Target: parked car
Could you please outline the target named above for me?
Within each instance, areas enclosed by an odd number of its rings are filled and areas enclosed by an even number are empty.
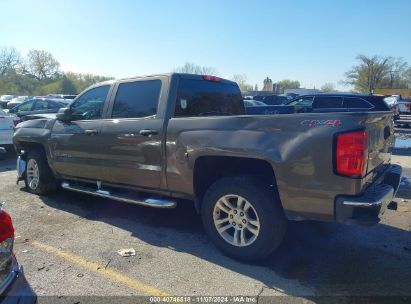
[[[257,95],[252,98],[255,100],[257,100],[263,102],[267,105],[281,105],[287,103],[289,100],[286,96],[282,95],[271,94],[267,95]]]
[[[4,95],[0,96],[0,108],[4,109],[7,108],[7,103],[11,101],[11,100],[17,96],[14,95]]]
[[[61,109],[55,118],[44,118],[22,122],[15,128],[14,143],[18,155],[18,181],[24,181],[28,190],[33,194],[44,195],[56,190],[58,184],[64,189],[130,203],[159,208],[172,208],[191,201],[201,216],[205,230],[214,244],[229,256],[248,261],[264,258],[278,248],[286,231],[287,220],[314,220],[363,225],[372,225],[380,222],[380,216],[394,197],[399,185],[402,171],[401,167],[390,163],[391,153],[395,140],[392,113],[383,100],[376,97],[357,97],[318,99],[313,96],[312,113],[295,113],[287,115],[247,115],[239,87],[236,83],[216,77],[173,73],[99,83],[87,89],[66,108]],[[340,101],[340,109],[333,106]],[[352,107],[356,113],[349,112]]]
[[[2,206],[0,206],[0,228],[1,226],[0,235],[0,301],[5,304],[12,303],[22,303],[33,304],[37,302],[37,297],[29,285],[24,275],[22,267],[18,263],[16,258],[13,253],[14,235],[14,229],[10,215],[4,211]]]
[[[256,100],[254,100],[244,99],[244,103],[245,107],[263,106],[265,106],[267,105],[263,102]]]
[[[9,112],[15,114],[23,120],[25,120],[25,116],[30,115],[36,114],[51,113],[57,113],[59,109],[64,107],[68,105],[69,101],[62,99],[55,99],[41,98],[37,99],[32,99],[21,104],[9,110]]]
[[[394,120],[396,120],[400,119],[400,115],[398,99],[397,96],[386,96],[384,99],[384,100],[391,109],[394,114]]]
[[[7,109],[9,109],[9,110],[18,105],[22,103],[31,99],[33,98],[30,96],[19,96],[12,99],[7,104]]]
[[[300,96],[290,101],[284,105],[247,108],[247,113],[255,115],[258,114],[262,115],[275,114],[307,113],[312,113],[331,112],[329,111],[338,112],[377,111],[384,111],[391,108],[386,101],[384,96],[380,95],[352,94],[342,94],[326,93],[328,94],[304,95]]]
[[[253,100],[263,101],[265,97],[264,95],[255,95],[254,97],[253,95]]]
[[[4,110],[0,109],[0,146],[12,145],[13,143],[12,139],[14,130],[14,128],[20,121],[20,119],[16,116],[5,112]]]
[[[410,115],[411,113],[411,99],[405,99],[400,95],[388,95],[390,96],[386,98],[395,98],[397,102],[398,106],[398,110],[399,114],[408,115]]]
[[[409,115],[411,115],[411,100],[400,100],[398,103],[399,110],[400,114]]]
[[[385,100],[385,96],[381,95],[359,94],[349,94],[327,93],[323,93],[324,94],[306,95],[300,96],[286,104],[288,106],[294,106],[297,112],[329,112],[330,110],[338,112],[376,111],[384,111],[391,108]]]
[[[269,105],[280,105],[285,104],[290,101],[289,100],[286,96],[278,95],[268,95],[267,97],[266,95],[262,101],[266,104]]]
[[[75,99],[77,95],[73,95],[59,94],[49,94],[45,97],[49,98],[60,99],[68,99],[72,100]]]

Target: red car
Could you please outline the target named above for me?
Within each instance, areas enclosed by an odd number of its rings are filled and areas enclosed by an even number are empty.
[[[24,276],[22,267],[18,263],[13,253],[14,235],[14,228],[9,214],[5,212],[0,205],[0,303],[4,304],[19,303],[25,303],[29,304],[37,302],[37,297],[29,285]]]

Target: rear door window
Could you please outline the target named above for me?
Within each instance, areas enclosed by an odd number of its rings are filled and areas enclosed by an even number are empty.
[[[26,102],[17,107],[17,110],[20,111],[31,111],[34,103],[34,101],[30,101]]]
[[[121,83],[118,88],[113,107],[112,114],[112,118],[138,118],[156,115],[158,106],[162,82],[158,80],[150,80]]]
[[[190,79],[181,79],[179,86],[175,108],[174,117],[215,116],[238,115],[244,115],[245,111],[243,99],[240,91],[237,85],[233,84],[218,82]]]
[[[49,108],[49,105],[47,100],[39,100],[37,101],[36,101],[34,106],[33,109],[33,110],[37,111],[40,110],[44,110]]]
[[[319,97],[315,97],[312,105],[312,109],[343,109],[343,98],[341,97],[326,96],[323,96]]]

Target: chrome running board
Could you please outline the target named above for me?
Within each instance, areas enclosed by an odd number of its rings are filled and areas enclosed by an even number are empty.
[[[118,194],[111,193],[110,191],[99,189],[92,189],[94,188],[78,185],[72,185],[67,182],[62,182],[61,187],[64,189],[77,192],[88,194],[100,197],[112,199],[118,201],[140,205],[157,208],[174,208],[178,205],[175,201],[171,201],[167,200],[150,198],[143,200],[129,196]]]

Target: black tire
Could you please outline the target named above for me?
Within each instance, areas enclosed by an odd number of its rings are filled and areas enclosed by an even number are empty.
[[[241,260],[248,261],[256,261],[264,259],[278,248],[284,237],[286,230],[287,221],[284,215],[277,193],[262,181],[259,180],[252,176],[238,176],[218,179],[207,191],[204,197],[201,210],[202,219],[205,230],[215,245],[228,256]],[[214,209],[218,201],[224,196],[229,194],[239,195],[248,201],[254,208],[258,216],[260,224],[260,231],[254,241],[248,245],[243,247],[239,247],[230,243],[223,238],[217,230],[214,220]]]
[[[30,192],[34,194],[41,195],[50,193],[54,192],[57,188],[57,181],[48,165],[45,153],[41,150],[37,149],[29,152],[26,159],[26,172],[24,181],[25,183],[26,189]],[[38,167],[38,183],[35,185],[30,185],[29,176],[28,178],[27,170],[29,163],[31,159],[35,161]]]
[[[7,151],[5,147],[1,147],[0,145],[0,159],[4,159],[6,156],[8,151]]]

